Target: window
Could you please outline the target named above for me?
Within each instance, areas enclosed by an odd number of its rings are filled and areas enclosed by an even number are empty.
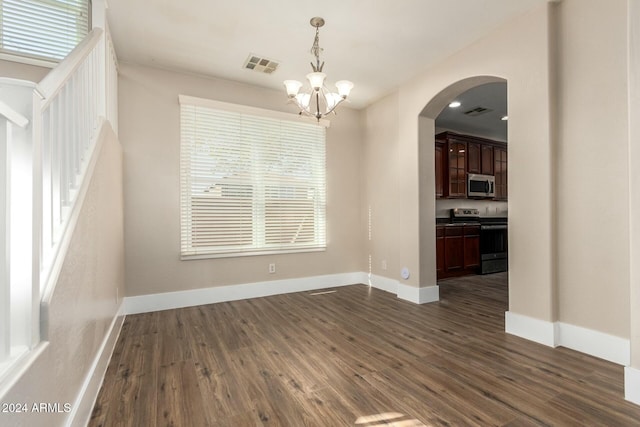
[[[60,61],[87,35],[90,25],[90,0],[0,0],[0,53],[48,61]]]
[[[306,121],[294,115],[181,96],[181,253],[183,258],[193,258],[323,250],[326,246],[325,206],[326,202],[325,161],[325,125]]]

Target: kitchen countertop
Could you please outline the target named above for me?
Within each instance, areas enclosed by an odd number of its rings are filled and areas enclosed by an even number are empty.
[[[436,218],[436,226],[451,226],[474,225],[482,225],[500,223],[498,224],[503,224],[508,222],[508,218],[504,217],[481,217],[479,223],[474,221],[464,222],[451,222],[450,218]]]

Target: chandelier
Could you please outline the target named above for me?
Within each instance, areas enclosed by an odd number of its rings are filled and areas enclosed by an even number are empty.
[[[315,17],[310,20],[311,26],[315,27],[316,31],[314,41],[310,52],[315,56],[315,66],[312,61],[311,65],[313,72],[306,75],[310,87],[301,92],[300,90],[304,84],[296,80],[288,80],[284,81],[289,101],[295,103],[300,110],[299,114],[303,114],[315,117],[318,121],[322,118],[335,111],[337,106],[346,100],[351,90],[354,86],[352,82],[345,80],[341,80],[335,83],[337,89],[337,93],[329,91],[324,84],[326,76],[323,72],[324,62],[320,63],[319,56],[323,49],[319,47],[319,28],[325,24],[324,18],[319,17]]]

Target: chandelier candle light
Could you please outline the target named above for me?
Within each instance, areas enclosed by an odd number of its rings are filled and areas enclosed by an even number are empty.
[[[319,17],[315,17],[310,20],[310,23],[316,30],[314,41],[310,52],[315,56],[316,63],[311,65],[313,72],[306,75],[310,88],[303,92],[299,92],[304,84],[296,80],[286,80],[284,83],[290,102],[295,103],[300,110],[300,114],[304,114],[315,117],[318,121],[335,110],[338,105],[345,101],[354,85],[351,81],[343,80],[336,82],[337,93],[331,92],[325,87],[324,83],[326,76],[323,71],[324,62],[320,63],[319,55],[323,49],[319,47],[319,28],[325,24],[324,18]]]

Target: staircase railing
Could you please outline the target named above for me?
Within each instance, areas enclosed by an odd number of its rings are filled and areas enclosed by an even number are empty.
[[[0,352],[0,375],[9,358],[16,359],[17,348],[31,348],[46,336],[46,318],[41,329],[40,306],[46,307],[51,299],[87,186],[87,171],[91,168],[94,149],[100,128],[104,121],[108,121],[117,134],[117,62],[107,25],[104,29],[96,28],[54,69],[38,84],[22,95],[12,95],[11,103],[3,103],[12,83],[9,79],[0,79],[0,92],[0,126],[7,122],[12,129],[24,122],[28,139],[19,147],[25,155],[24,167],[8,169],[3,179],[18,185],[20,191],[6,192],[8,200],[0,200],[0,233],[5,234],[5,251],[10,249],[12,258],[20,258],[23,264],[14,266],[4,262],[4,257],[0,259],[0,272],[3,280],[0,284]],[[10,306],[15,313],[14,298],[24,286],[18,286],[17,279],[28,282],[29,293],[21,297],[30,308],[24,313],[6,315]],[[22,118],[12,115],[10,104],[30,106]],[[24,200],[21,215],[12,207],[21,205],[18,199]],[[14,246],[19,244],[23,247],[19,256],[14,254]],[[19,229],[18,224],[28,222],[28,229]],[[17,183],[18,172],[25,174]],[[24,86],[27,82],[16,82],[17,86]],[[2,221],[4,212],[9,221]]]
[[[31,266],[31,235],[32,225],[30,192],[24,195],[23,186],[31,187],[31,116],[30,103],[23,100],[30,100],[36,84],[12,79],[0,79],[0,93],[4,99],[0,101],[0,167],[3,172],[0,176],[0,233],[2,243],[0,247],[0,373],[7,363],[29,349],[31,338],[29,331],[18,326],[28,326],[32,305],[31,299],[32,287],[30,272]]]

